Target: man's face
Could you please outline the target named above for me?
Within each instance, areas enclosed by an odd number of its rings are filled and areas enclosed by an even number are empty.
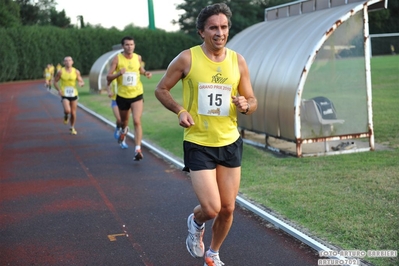
[[[64,63],[65,67],[71,67],[73,65],[73,61],[71,57],[68,57],[64,58]]]
[[[228,38],[229,32],[228,19],[224,14],[220,13],[221,14],[214,15],[208,18],[205,24],[203,31],[199,31],[206,44],[215,49],[222,49],[226,45]]]
[[[135,46],[135,44],[133,40],[125,40],[123,46],[124,52],[128,54],[132,54],[134,50]]]

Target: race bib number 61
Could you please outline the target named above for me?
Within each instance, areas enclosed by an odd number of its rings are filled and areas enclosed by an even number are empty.
[[[137,84],[137,73],[133,72],[127,72],[123,74],[122,80],[122,84],[125,86],[136,86]]]

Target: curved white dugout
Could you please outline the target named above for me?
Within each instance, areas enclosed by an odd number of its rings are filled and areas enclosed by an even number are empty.
[[[89,74],[89,79],[90,89],[92,92],[99,93],[102,89],[106,89],[107,84],[106,77],[108,73],[110,66],[111,60],[119,53],[123,51],[123,49],[118,49],[106,53],[99,57],[92,66],[92,67]]]
[[[302,156],[302,143],[318,142],[365,137],[369,137],[370,149],[374,149],[373,130],[371,104],[371,88],[368,22],[368,11],[372,9],[381,9],[387,6],[387,0],[358,1],[354,0],[312,0],[310,1],[297,1],[265,10],[265,21],[254,25],[237,34],[228,42],[227,46],[243,55],[247,62],[249,69],[253,88],[258,101],[258,110],[250,116],[239,115],[238,122],[240,128],[263,134],[276,138],[296,143],[296,155]],[[328,133],[312,129],[308,132],[304,132],[304,124],[301,120],[301,111],[303,107],[303,95],[309,73],[315,61],[319,62],[316,69],[330,64],[328,76],[334,76],[334,81],[320,82],[320,87],[329,87],[329,91],[322,92],[328,95],[331,91],[337,91],[335,97],[340,110],[345,109],[341,114],[347,117],[346,121]],[[352,81],[356,81],[355,99],[352,101],[360,101],[361,106],[356,109],[364,116],[355,118],[362,123],[351,123],[351,113],[357,112],[350,109],[344,98],[340,104],[344,90],[338,76],[342,74]],[[345,59],[347,65],[349,61],[359,61],[354,70],[358,74],[353,77],[347,75],[350,71],[339,73],[339,69]],[[307,96],[319,96],[313,87],[308,90],[313,92]],[[345,58],[341,58],[337,50],[345,52]],[[312,81],[314,86],[318,81]]]

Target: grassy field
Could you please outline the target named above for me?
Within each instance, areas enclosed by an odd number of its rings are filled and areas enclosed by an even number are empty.
[[[277,156],[269,151],[245,145],[242,172],[241,195],[276,213],[282,218],[287,219],[313,236],[340,249],[347,250],[399,250],[399,74],[399,56],[373,57],[371,63],[372,70],[374,126],[376,143],[385,145],[391,149],[334,156],[297,158]],[[177,116],[166,110],[155,98],[154,89],[162,74],[155,74],[151,80],[143,80],[145,88],[145,102],[143,120],[144,139],[153,143],[182,159],[182,129],[178,124]],[[80,103],[114,122],[107,95],[90,94],[87,86],[80,90]],[[377,266],[390,266],[399,265],[399,258],[376,258],[367,257],[363,259]],[[181,101],[181,83],[171,90],[175,98]]]

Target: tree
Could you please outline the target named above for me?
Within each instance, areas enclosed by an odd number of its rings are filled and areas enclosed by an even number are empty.
[[[184,10],[185,12],[179,16],[179,20],[173,20],[172,23],[180,25],[180,30],[189,35],[194,37],[198,37],[196,26],[196,18],[201,9],[208,5],[218,2],[225,2],[230,8],[233,14],[232,19],[232,26],[230,30],[230,39],[236,34],[248,27],[260,22],[264,21],[264,9],[291,2],[291,0],[226,0],[222,1],[202,0],[185,0],[184,2],[176,6],[176,10]],[[399,0],[389,0],[387,10],[381,10],[374,12],[370,12],[370,26],[369,24],[370,33],[378,33],[399,32]]]
[[[289,2],[291,0],[252,0],[248,1],[238,0],[226,0],[225,2],[230,8],[233,14],[232,19],[232,26],[230,30],[230,39],[236,34],[248,27],[264,20],[264,10],[265,8]],[[186,11],[179,17],[178,21],[173,20],[172,24],[179,24],[181,31],[192,36],[197,36],[196,19],[200,11],[206,6],[220,1],[200,0],[187,0],[183,3],[180,4],[175,8]]]
[[[77,18],[80,23],[80,28],[84,28],[85,26],[84,19],[82,15],[78,15],[80,16],[77,16]]]
[[[212,1],[204,0],[186,0],[185,2],[178,5],[176,7],[177,10],[182,10],[186,11],[182,14],[181,14],[178,20],[178,21],[173,20],[172,23],[175,24],[179,24],[180,30],[189,35],[194,36],[198,36],[197,33],[196,26],[195,28],[196,22],[196,18],[201,9],[206,6],[210,4],[211,4]]]
[[[0,27],[9,28],[9,27],[13,27],[21,25],[20,18],[20,11],[19,6],[15,1],[11,0],[0,0]]]
[[[34,25],[38,23],[39,19],[39,7],[35,5],[32,5],[30,0],[16,0],[20,7],[20,17],[22,25]]]
[[[232,19],[232,26],[230,30],[230,39],[235,35],[248,27],[260,22],[264,21],[264,9],[269,6],[266,2],[270,1],[237,1],[231,0],[229,4],[228,4],[233,14]]]
[[[35,6],[39,8],[38,24],[44,26],[51,25],[51,13],[52,13],[56,12],[55,8],[56,2],[55,4],[54,0],[37,0],[39,1],[35,1]]]
[[[55,0],[38,0],[34,1],[30,0],[17,0],[13,1],[19,6],[19,11],[20,23],[25,26],[30,25],[50,26],[50,25],[64,28],[73,26],[70,23],[70,19],[66,15],[64,10],[58,12],[55,8],[56,4]],[[1,1],[10,1],[8,0],[0,0]]]
[[[50,25],[62,28],[70,28],[72,27],[70,18],[67,17],[65,12],[63,9],[61,12],[57,12],[53,7],[50,11]]]
[[[388,10],[380,10],[373,12],[369,12],[369,25],[370,33],[374,34],[381,33],[394,33],[399,32],[399,0],[388,0]]]

